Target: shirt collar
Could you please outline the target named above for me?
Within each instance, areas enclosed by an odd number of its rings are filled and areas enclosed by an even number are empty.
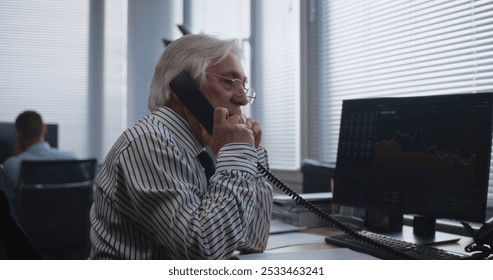
[[[161,106],[158,110],[153,111],[151,114],[151,118],[167,128],[175,135],[178,141],[191,153],[196,156],[204,150],[198,139],[193,132],[188,122],[184,118],[180,116],[168,107]]]
[[[51,147],[48,142],[43,142],[35,144],[34,144],[28,147],[27,150],[28,151],[33,152],[31,151],[36,151],[41,150],[50,149]]]

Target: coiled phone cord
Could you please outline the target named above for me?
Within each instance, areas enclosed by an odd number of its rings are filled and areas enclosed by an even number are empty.
[[[257,163],[257,169],[272,183],[282,191],[289,196],[299,204],[303,206],[308,210],[329,223],[352,237],[356,239],[364,242],[371,246],[380,250],[388,252],[392,254],[397,258],[406,260],[411,259],[416,259],[416,257],[412,256],[380,243],[374,240],[360,234],[348,226],[340,222],[332,217],[328,214],[311,203],[312,202],[307,201],[281,181],[263,166],[259,163]]]
[[[481,256],[482,259],[486,259],[490,256],[489,255],[493,253],[493,249],[485,245],[473,243],[466,246],[465,246],[464,250],[469,253],[474,253],[477,255]]]

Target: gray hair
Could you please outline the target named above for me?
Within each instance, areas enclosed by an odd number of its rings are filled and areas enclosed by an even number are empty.
[[[161,55],[156,66],[150,86],[150,91],[148,101],[148,107],[151,112],[157,110],[160,106],[164,106],[170,97],[171,91],[169,84],[172,79],[181,72],[185,71],[189,73],[199,86],[205,81],[205,71],[209,66],[213,66],[221,62],[230,54],[234,55],[240,64],[243,58],[243,51],[237,39],[222,39],[212,35],[198,34],[196,35],[186,35],[176,40],[169,44]]]

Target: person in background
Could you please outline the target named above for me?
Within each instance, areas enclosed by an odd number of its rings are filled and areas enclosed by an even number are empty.
[[[151,112],[122,134],[107,155],[96,178],[95,201],[91,210],[91,259],[227,259],[234,256],[235,251],[260,252],[266,248],[269,233],[272,204],[272,188],[257,170],[257,161],[268,168],[267,152],[261,145],[262,130],[258,123],[242,114],[240,107],[249,103],[245,74],[241,65],[242,51],[238,41],[202,34],[182,36],[166,47],[158,62],[151,82],[148,106]],[[169,82],[182,71],[189,72],[204,96],[215,109],[213,118],[214,128],[211,136],[171,89]],[[216,158],[216,167],[209,179],[200,161],[206,146]]]
[[[43,122],[41,115],[34,111],[23,111],[16,119],[15,124],[19,143],[14,147],[13,156],[7,158],[3,164],[3,166],[7,179],[7,185],[11,193],[15,195],[15,190],[17,186],[20,172],[21,162],[25,160],[50,160],[75,159],[75,155],[69,152],[61,151],[55,148],[53,148],[45,141],[44,136],[47,130],[47,126]]]

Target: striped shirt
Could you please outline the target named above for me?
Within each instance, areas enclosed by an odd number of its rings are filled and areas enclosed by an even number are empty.
[[[108,154],[96,178],[95,201],[91,209],[91,259],[228,259],[236,250],[256,252],[264,251],[268,238],[272,205],[272,188],[256,169],[257,161],[267,166],[267,152],[261,147],[256,150],[248,144],[226,144],[218,153],[216,171],[208,182],[197,156],[203,149],[186,121],[168,108],[162,107],[139,121],[135,126],[125,131],[116,142]]]

